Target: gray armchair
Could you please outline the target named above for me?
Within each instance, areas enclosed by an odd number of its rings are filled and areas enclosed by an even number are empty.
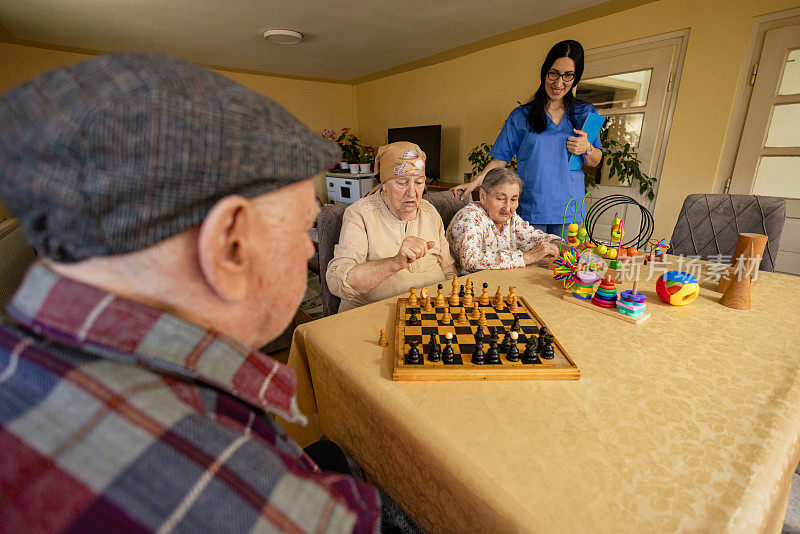
[[[348,205],[343,203],[333,205],[326,205],[321,208],[317,221],[318,236],[319,276],[322,288],[323,311],[326,316],[337,313],[340,299],[331,293],[327,285],[326,276],[327,265],[332,260],[335,246],[338,242],[342,221],[343,214]],[[434,205],[442,218],[446,229],[456,212],[467,204],[467,200],[460,200],[450,191],[425,192],[423,197]]]
[[[4,304],[11,297],[24,276],[27,269],[36,259],[34,251],[27,243],[16,219],[9,218],[2,221],[2,212],[0,212],[0,318],[5,315]]]
[[[774,271],[774,263],[777,256],[786,213],[785,202],[783,198],[751,195],[701,194],[693,194],[686,197],[672,235],[670,253],[680,255],[699,255],[703,260],[716,255],[731,256],[734,252],[739,233],[755,233],[768,235],[768,242],[760,266],[761,270]]]

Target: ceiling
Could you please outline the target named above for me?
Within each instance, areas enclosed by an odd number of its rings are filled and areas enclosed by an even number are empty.
[[[160,53],[215,67],[338,81],[352,81],[502,34],[534,25],[601,4],[603,0],[193,0],[4,0],[0,4],[0,18],[5,40],[85,51],[114,52],[148,51]],[[304,34],[304,41],[295,45],[272,44],[263,39],[263,31],[270,29],[294,29]]]

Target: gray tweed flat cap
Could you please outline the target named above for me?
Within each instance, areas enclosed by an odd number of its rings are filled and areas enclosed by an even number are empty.
[[[315,175],[339,159],[339,146],[318,136],[278,104],[214,72],[186,62],[154,55],[127,54],[103,56],[44,74],[0,96],[0,196],[13,215],[17,217],[30,243],[40,254],[57,261],[72,262],[95,256],[107,256],[138,251],[198,224],[219,199],[232,194],[253,197]]]

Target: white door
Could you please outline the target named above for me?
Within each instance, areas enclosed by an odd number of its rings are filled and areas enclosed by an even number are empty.
[[[775,261],[775,270],[800,275],[800,125],[800,43],[800,24],[769,30],[765,33],[764,44],[755,72],[755,81],[729,188],[731,194],[751,194],[783,197],[786,201],[786,220],[782,234],[779,253]]]
[[[671,113],[676,75],[681,57],[682,36],[612,50],[587,51],[583,78],[576,89],[576,97],[593,104],[603,116],[607,117],[608,136],[622,144],[629,143],[641,162],[641,172],[657,179],[662,164],[668,124]],[[638,184],[620,183],[616,178],[610,180],[606,150],[602,164],[595,170],[584,167],[584,171],[599,174],[597,188],[588,188],[595,201],[605,196],[619,194],[630,196],[651,211],[656,201],[641,193]],[[626,240],[638,232],[641,221],[641,211],[635,207],[625,206],[619,209],[626,226]],[[610,211],[605,213],[596,227],[594,237],[602,239],[610,238],[610,224],[615,212]]]

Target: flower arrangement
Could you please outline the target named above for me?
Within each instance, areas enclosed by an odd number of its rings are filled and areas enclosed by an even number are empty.
[[[357,137],[350,132],[350,128],[343,128],[341,134],[335,140],[342,150],[343,160],[351,164],[359,162],[359,158],[362,152],[362,147]]]

